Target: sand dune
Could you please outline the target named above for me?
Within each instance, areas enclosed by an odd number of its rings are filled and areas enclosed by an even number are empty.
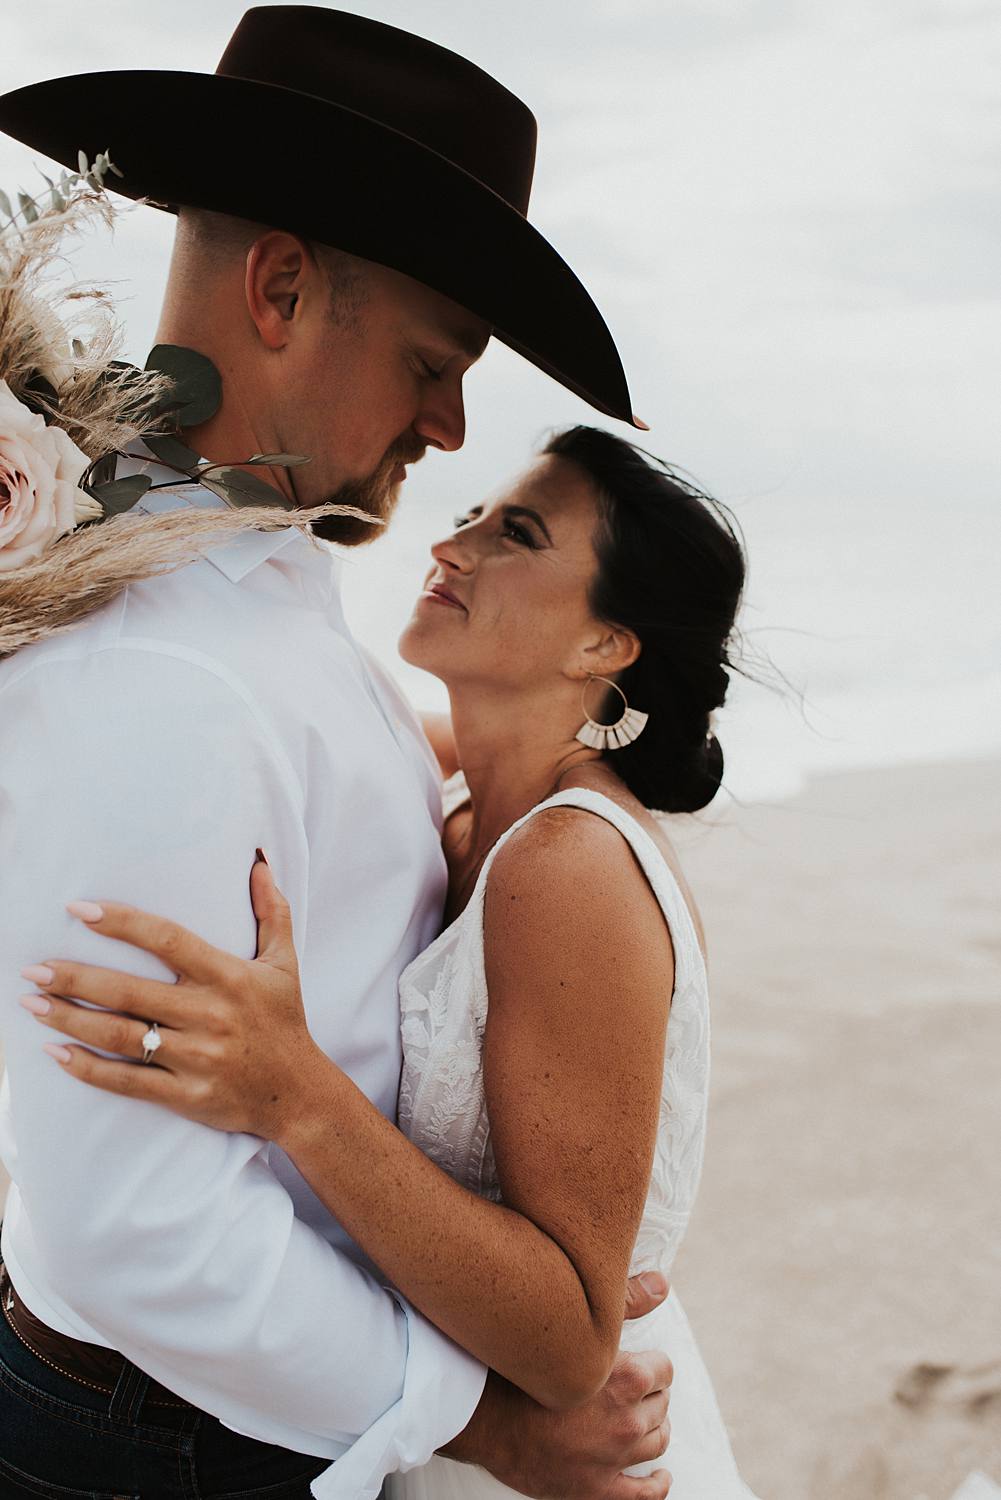
[[[1001,1170],[998,1062],[1001,1052],[1001,764],[970,763],[861,773],[818,781],[798,800],[677,822],[674,831],[708,927],[714,999],[713,1109],[703,1192],[675,1277],[710,1364],[745,1476],[764,1500],[943,1500],[992,1500],[991,1481],[1001,1481]]]

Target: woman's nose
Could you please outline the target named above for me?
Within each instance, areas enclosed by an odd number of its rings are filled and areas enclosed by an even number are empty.
[[[470,573],[473,565],[470,550],[458,533],[453,534],[434,543],[431,548],[431,554],[434,560],[444,567],[462,573]]]

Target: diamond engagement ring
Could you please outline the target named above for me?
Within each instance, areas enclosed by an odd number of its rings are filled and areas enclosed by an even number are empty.
[[[153,1022],[141,1039],[144,1050],[141,1063],[147,1064],[151,1061],[155,1053],[160,1047],[162,1042],[157,1023]]]

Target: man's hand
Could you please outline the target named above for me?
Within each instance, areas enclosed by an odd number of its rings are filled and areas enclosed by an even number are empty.
[[[619,1357],[603,1390],[587,1404],[565,1413],[546,1410],[492,1372],[480,1403],[465,1431],[442,1450],[443,1456],[484,1466],[506,1485],[536,1500],[665,1500],[672,1482],[666,1468],[645,1477],[625,1476],[623,1469],[662,1457],[671,1437],[668,1410],[673,1369],[666,1354],[649,1352]],[[631,1279],[627,1293],[626,1316],[639,1318],[663,1302],[669,1284],[658,1272]]]
[[[534,1500],[664,1500],[670,1487],[670,1476],[664,1468],[646,1477],[625,1476],[622,1469],[661,1457],[671,1435],[667,1416],[672,1366],[665,1354],[620,1355],[605,1388],[588,1403],[569,1412],[548,1411],[491,1372],[482,1400],[465,1431],[440,1451],[444,1456],[484,1466],[503,1483]]]
[[[670,1288],[670,1283],[662,1273],[655,1271],[647,1271],[631,1278],[627,1283],[626,1300],[624,1316],[626,1321],[634,1320],[649,1314],[666,1299]]]

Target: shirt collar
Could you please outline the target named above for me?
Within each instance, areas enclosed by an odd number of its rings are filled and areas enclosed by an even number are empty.
[[[326,549],[314,546],[297,528],[291,527],[275,531],[247,530],[205,550],[205,558],[232,583],[238,584],[259,566],[280,552],[297,544],[300,550],[296,560],[306,565],[308,560],[320,565],[333,586],[339,582],[341,561]],[[187,506],[203,509],[225,508],[225,502],[204,487],[184,483],[175,470],[150,457],[148,449],[139,441],[129,447],[120,458],[117,477],[141,474],[150,478],[156,485],[174,482],[174,487],[148,492],[132,508],[135,513],[158,514]]]

